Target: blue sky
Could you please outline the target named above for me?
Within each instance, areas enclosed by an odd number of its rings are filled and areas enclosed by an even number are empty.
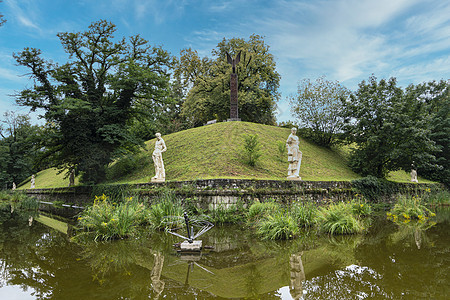
[[[0,11],[8,21],[0,29],[0,114],[11,110],[26,114],[29,109],[16,106],[12,94],[33,84],[26,75],[27,69],[15,65],[11,53],[20,51],[25,47],[41,48],[44,57],[57,62],[64,62],[67,58],[56,36],[58,32],[75,32],[87,30],[89,23],[105,18],[118,26],[117,37],[139,34],[154,45],[160,45],[177,57],[181,49],[190,47],[198,51],[201,56],[210,56],[213,48],[224,38],[238,37],[247,39],[253,33],[264,36],[277,63],[277,70],[282,77],[280,87],[282,97],[278,105],[278,121],[292,119],[286,98],[295,93],[298,81],[304,78],[315,79],[324,75],[330,80],[336,80],[354,91],[359,83],[374,73],[378,78],[396,77],[401,86],[433,80],[450,79],[450,0],[360,0],[276,1],[236,0],[221,1],[207,0],[52,0],[4,0],[0,5]]]

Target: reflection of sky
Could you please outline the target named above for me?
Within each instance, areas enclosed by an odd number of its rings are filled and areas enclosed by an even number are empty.
[[[29,291],[23,291],[23,290],[20,286],[16,285],[12,286],[3,286],[0,290],[0,299],[14,300],[18,300],[35,299],[35,297],[31,295],[34,292],[27,290]]]

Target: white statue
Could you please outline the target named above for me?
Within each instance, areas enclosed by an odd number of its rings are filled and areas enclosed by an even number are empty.
[[[288,157],[289,166],[288,169],[288,175],[287,179],[292,180],[301,180],[301,176],[300,178],[299,173],[302,157],[302,153],[299,149],[299,139],[296,133],[297,129],[292,127],[291,132],[286,142]]]
[[[13,182],[12,189],[12,191],[15,191],[16,190],[16,186],[15,182]]]
[[[162,153],[166,151],[167,149],[164,141],[161,137],[161,133],[156,133],[156,136],[157,140],[155,144],[155,148],[152,156],[155,167],[155,176],[150,180],[153,182],[164,182],[165,180],[165,170],[163,161],[162,157]]]
[[[411,167],[411,182],[419,183],[419,181],[417,179],[417,172],[415,168],[414,169],[414,164],[412,164]]]
[[[35,187],[35,175],[33,174],[31,178],[31,189],[34,189]]]

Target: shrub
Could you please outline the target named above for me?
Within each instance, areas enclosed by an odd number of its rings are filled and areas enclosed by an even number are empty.
[[[244,151],[246,163],[251,166],[255,166],[261,155],[260,148],[259,140],[257,134],[254,135],[250,134],[244,134]]]
[[[283,162],[287,160],[287,152],[286,143],[283,141],[277,141],[277,146],[279,158],[279,160]]]
[[[283,211],[279,211],[272,215],[269,215],[257,224],[257,233],[264,239],[278,240],[282,240],[291,239],[298,235],[299,231],[299,228],[295,219],[291,215]]]
[[[423,201],[427,203],[440,205],[445,204],[447,205],[450,204],[450,192],[447,190],[443,190],[431,191],[430,189],[426,189],[426,193],[423,199]]]
[[[317,208],[315,204],[309,202],[304,204],[302,203],[296,203],[292,205],[291,210],[291,214],[294,219],[300,227],[310,227],[314,225],[315,220],[317,213]]]
[[[336,204],[332,204],[327,207],[321,207],[318,211],[317,217],[316,221],[321,231],[330,234],[350,234],[359,233],[364,230],[363,226],[359,220],[353,215],[352,211],[353,209],[351,203],[343,203],[341,202]]]
[[[250,207],[247,214],[247,225],[251,226],[255,226],[259,221],[263,219],[267,216],[273,214],[274,214],[280,210],[280,208],[279,204],[272,201],[264,202],[262,203],[258,201],[255,201]]]
[[[142,224],[146,219],[146,210],[144,205],[131,197],[119,204],[109,202],[107,196],[104,195],[100,196],[96,196],[93,205],[84,210],[78,220],[79,227],[89,233],[94,233],[94,240],[108,240],[120,238],[125,238],[133,235],[136,230],[136,226]]]
[[[362,197],[357,194],[356,197],[351,200],[352,212],[353,215],[359,218],[364,217],[366,217],[372,214],[372,207],[365,201],[364,197]]]
[[[393,195],[399,192],[398,187],[395,183],[390,182],[384,179],[380,179],[376,177],[370,175],[360,179],[352,180],[352,186],[358,193],[363,195],[367,199],[372,202],[379,202],[380,198],[388,196]]]

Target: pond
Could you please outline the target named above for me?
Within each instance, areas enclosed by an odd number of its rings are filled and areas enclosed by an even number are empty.
[[[397,225],[383,217],[375,218],[368,234],[362,235],[333,237],[305,234],[297,240],[281,242],[260,241],[241,227],[215,227],[202,237],[203,244],[213,246],[198,255],[180,255],[173,246],[180,239],[164,233],[150,234],[143,232],[140,238],[103,243],[74,243],[67,235],[67,225],[42,216],[34,218],[33,222],[25,215],[0,211],[0,262],[1,266],[0,285],[0,299],[235,299],[445,299],[450,293],[449,285],[450,263],[450,213],[448,208],[438,211],[436,224],[412,223]],[[43,224],[51,224],[52,228]]]

